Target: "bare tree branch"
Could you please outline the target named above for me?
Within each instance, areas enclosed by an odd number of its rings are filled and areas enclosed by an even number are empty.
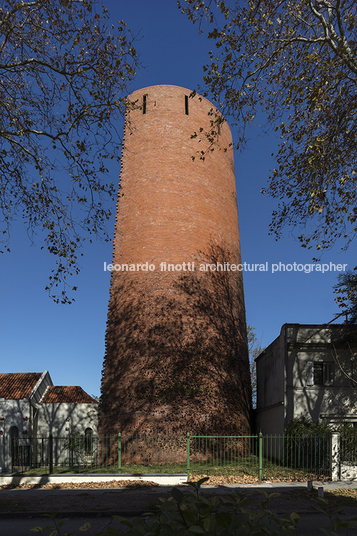
[[[10,222],[16,217],[21,215],[30,234],[41,231],[47,250],[55,256],[57,263],[48,285],[49,292],[56,301],[70,302],[67,277],[79,271],[78,258],[81,244],[93,234],[108,239],[106,223],[111,213],[111,202],[114,198],[115,188],[108,176],[106,161],[120,158],[121,141],[116,128],[116,122],[121,119],[125,106],[127,87],[135,75],[138,59],[133,44],[133,39],[124,22],[108,27],[108,11],[98,0],[42,0],[24,1],[0,0],[0,210],[5,241],[4,248],[9,249]],[[56,289],[59,285],[63,289],[58,296]]]

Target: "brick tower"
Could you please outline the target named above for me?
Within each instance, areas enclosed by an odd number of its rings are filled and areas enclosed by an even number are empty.
[[[135,91],[128,100],[114,246],[106,340],[106,353],[102,374],[100,422],[101,433],[163,431],[231,434],[248,432],[250,419],[250,385],[242,275],[237,266],[241,263],[233,153],[230,129],[226,122],[211,127],[217,112],[207,100],[183,88],[174,86],[155,86]]]

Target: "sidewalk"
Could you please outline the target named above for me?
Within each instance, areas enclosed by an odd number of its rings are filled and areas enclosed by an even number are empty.
[[[0,519],[15,517],[24,517],[35,516],[56,511],[62,516],[70,517],[97,516],[100,512],[101,516],[109,517],[118,514],[127,517],[137,516],[149,510],[155,509],[160,497],[169,497],[174,486],[163,485],[136,489],[124,487],[92,489],[88,488],[70,489],[45,489],[41,488],[21,489],[0,489]],[[316,512],[311,503],[306,482],[270,482],[266,481],[258,484],[233,484],[221,485],[217,487],[208,485],[201,488],[202,492],[211,495],[216,494],[220,495],[231,493],[235,490],[250,493],[259,490],[263,490],[268,493],[279,493],[282,497],[271,499],[271,509],[281,512],[292,511],[299,513],[311,513]],[[312,482],[315,490],[322,487],[325,492],[337,489],[357,489],[357,481],[330,482]],[[185,493],[191,492],[192,488],[186,484],[181,484],[180,489]],[[349,511],[355,510],[352,515],[357,515],[357,500],[356,507],[348,507]]]
[[[71,518],[64,528],[64,532],[70,531],[80,535],[79,528],[86,522],[90,522],[94,534],[98,531],[104,531],[109,525],[122,529],[119,523],[112,520],[112,515],[120,515],[127,518],[137,517],[149,511],[155,512],[160,497],[170,497],[173,486],[162,485],[137,489],[125,487],[110,489],[106,488],[96,489],[83,488],[77,489],[0,489],[0,527],[1,536],[24,536],[30,534],[29,530],[37,526],[53,525],[53,521],[40,515],[56,511],[58,518]],[[258,484],[234,484],[202,487],[202,493],[209,495],[222,495],[238,490],[249,493],[260,490],[270,493],[277,492],[281,495],[270,500],[268,509],[280,515],[295,512],[301,515],[297,535],[322,535],[320,528],[329,520],[314,508],[316,501],[308,491],[306,482],[263,482]],[[323,487],[324,491],[339,489],[357,489],[357,481],[346,481],[342,482],[313,482],[314,488]],[[338,516],[345,521],[357,516],[357,501],[355,506],[346,506]],[[186,484],[180,486],[181,491],[188,493],[192,488]],[[260,502],[258,497],[254,502],[253,509]]]

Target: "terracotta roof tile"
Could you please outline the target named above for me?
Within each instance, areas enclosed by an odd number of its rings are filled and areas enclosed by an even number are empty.
[[[21,399],[29,397],[34,388],[41,377],[43,373],[0,373],[0,398],[11,399]]]
[[[98,402],[84,391],[80,386],[50,386],[46,391],[43,398],[42,397],[41,403],[90,403],[97,404]]]

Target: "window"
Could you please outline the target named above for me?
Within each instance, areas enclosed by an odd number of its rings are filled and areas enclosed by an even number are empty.
[[[311,361],[307,363],[307,385],[311,386],[315,385],[322,386],[332,385],[334,378],[334,363],[326,362],[313,362]]]
[[[189,102],[188,100],[189,98],[186,94],[185,99],[185,114],[188,115],[189,115]]]
[[[93,431],[91,428],[87,428],[85,431],[85,452],[86,454],[90,454],[92,453],[93,443]]]
[[[147,100],[147,96],[145,93],[143,96],[143,114],[146,114]]]
[[[9,431],[10,441],[10,449],[12,464],[13,466],[20,465],[18,460],[19,456],[18,457],[19,451],[19,431],[17,427],[12,425]]]

